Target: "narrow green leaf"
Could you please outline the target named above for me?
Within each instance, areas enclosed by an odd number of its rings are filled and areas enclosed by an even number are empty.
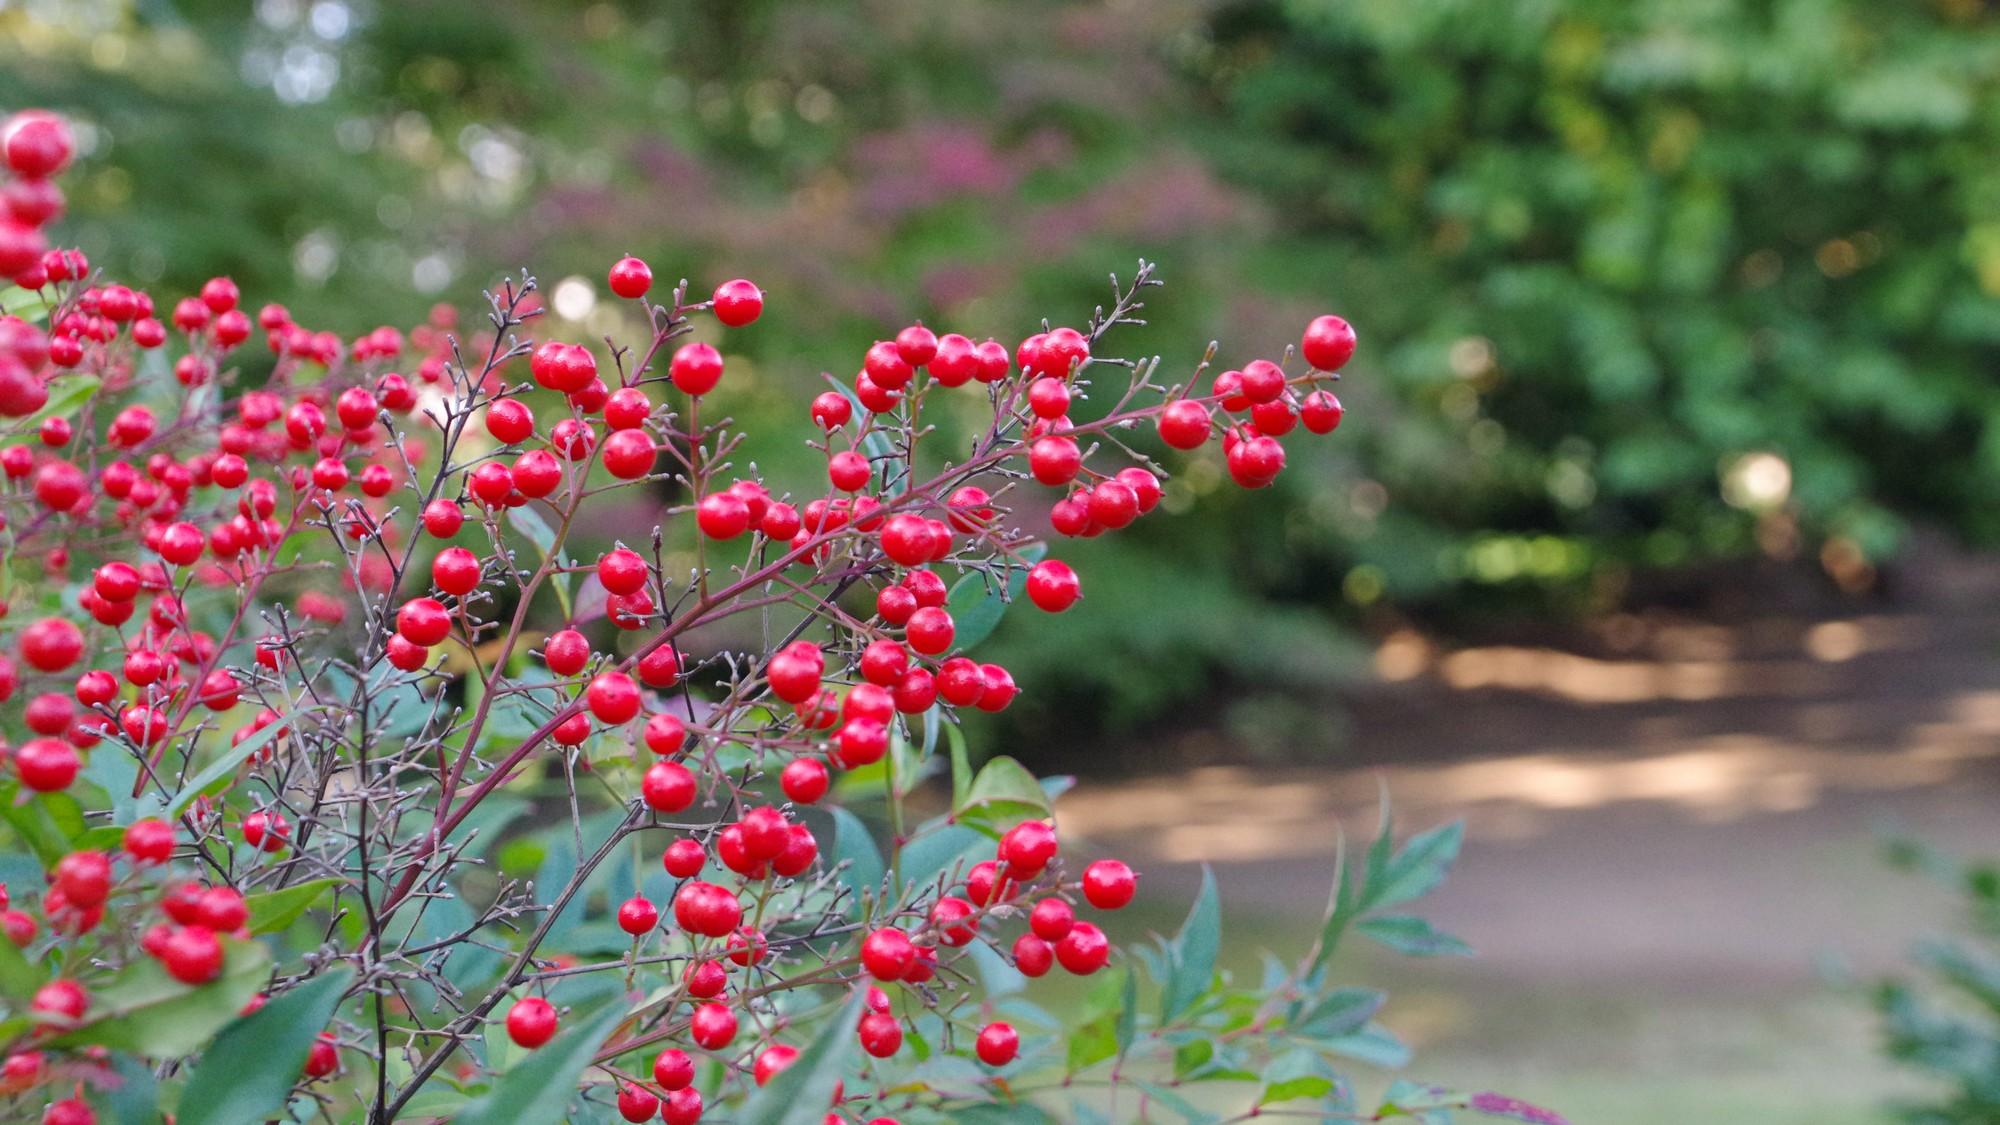
[[[519,532],[535,546],[545,562],[555,549],[556,536],[554,530],[534,507],[527,505],[505,509],[508,524]]]
[[[968,826],[952,824],[939,824],[915,835],[900,851],[900,872],[905,886],[918,886],[929,882],[941,873],[946,873],[982,852],[989,857],[992,853],[992,839]]]
[[[1411,956],[1471,956],[1472,949],[1457,938],[1436,930],[1424,919],[1408,915],[1389,915],[1362,920],[1356,924],[1356,930],[1365,936],[1389,948]]]
[[[1220,942],[1220,909],[1212,870],[1204,864],[1202,886],[1189,916],[1170,946],[1172,970],[1164,985],[1162,1000],[1162,1022],[1169,1022],[1188,1009],[1209,989],[1213,979]]]
[[[1381,883],[1372,888],[1372,902],[1375,907],[1389,906],[1418,898],[1435,888],[1443,879],[1459,853],[1463,835],[1463,821],[1450,823],[1412,837],[1387,865]]]
[[[1039,782],[1030,771],[1010,757],[1001,756],[991,759],[980,769],[968,788],[963,801],[953,809],[956,822],[976,828],[995,838],[1024,820],[1045,818],[1053,814],[1050,803]]]
[[[730,1120],[746,1125],[822,1125],[835,1090],[856,1060],[860,1043],[853,1030],[860,1016],[866,990],[857,988],[812,1042],[802,1049],[793,1062],[752,1093]]]
[[[256,1125],[283,1110],[300,1076],[314,1041],[331,1020],[353,976],[352,968],[341,966],[283,992],[255,1012],[230,1022],[205,1050],[183,1093],[176,1125]]]
[[[196,1052],[217,1030],[232,1020],[268,980],[271,956],[263,943],[223,939],[225,954],[223,973],[217,980],[198,986],[189,986],[171,978],[154,958],[142,958],[127,965],[110,984],[93,995],[83,1026],[52,1039],[51,1045],[61,1047],[96,1045],[153,1057],[177,1057]]]
[[[1137,986],[1137,973],[1129,968],[1124,971],[1124,982],[1116,1029],[1118,1047],[1121,1054],[1129,1051],[1137,1038],[1138,1003]]]
[[[235,746],[228,748],[184,785],[168,804],[165,816],[170,821],[178,818],[197,797],[220,789],[244,762],[282,735],[289,728],[290,722],[274,722]]]
[[[1338,989],[1322,997],[1288,1026],[1287,1030],[1292,1035],[1312,1039],[1338,1038],[1352,1033],[1362,1028],[1386,1002],[1386,994],[1376,990],[1356,988]]]
[[[838,874],[838,879],[857,896],[878,891],[882,884],[886,869],[877,845],[863,822],[845,807],[834,806],[830,810],[836,826],[834,849],[834,860],[845,864]]]
[[[1388,1069],[1397,1068],[1408,1064],[1411,1050],[1394,1035],[1378,1023],[1370,1023],[1358,1032],[1337,1039],[1323,1040],[1318,1044],[1324,1050]]]
[[[1173,1090],[1155,1083],[1134,1079],[1134,1085],[1146,1094],[1148,1098],[1180,1116],[1187,1125],[1215,1125],[1222,1120],[1220,1115],[1197,1106],[1187,1098]]]
[[[570,1102],[578,1090],[578,1079],[609,1035],[627,1015],[623,1004],[612,1003],[578,1026],[560,1034],[499,1077],[486,1095],[469,1103],[454,1120],[454,1125],[561,1125]]]
[[[1278,1057],[1266,1070],[1263,1089],[1258,1098],[1259,1104],[1268,1104],[1303,1098],[1321,1098],[1334,1091],[1337,1085],[1335,1078],[1315,1052],[1302,1049],[1295,1049]]]
[[[956,723],[941,723],[949,744],[953,792],[952,807],[957,808],[965,804],[974,774],[970,766],[964,735]]]
[[[249,910],[249,929],[254,934],[276,933],[283,930],[323,897],[328,889],[342,884],[342,880],[330,877],[310,881],[274,891],[246,896],[245,900]]]
[[[1007,591],[1004,597],[987,574],[977,572],[966,575],[952,586],[946,605],[955,625],[954,643],[961,649],[968,651],[992,634],[1013,602],[1019,599],[1025,591],[1028,568],[1047,554],[1046,544],[1033,543],[1017,552],[1028,566],[1010,566],[1007,582]]]

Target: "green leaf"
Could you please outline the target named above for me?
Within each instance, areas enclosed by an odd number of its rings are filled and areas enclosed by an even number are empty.
[[[1303,1098],[1320,1098],[1332,1092],[1338,1083],[1315,1052],[1296,1048],[1277,1058],[1266,1070],[1263,1089],[1258,1098],[1259,1104],[1268,1104]]]
[[[1381,882],[1371,888],[1371,902],[1374,907],[1388,906],[1418,898],[1435,888],[1443,879],[1459,853],[1463,835],[1463,821],[1457,821],[1412,837],[1386,866]]]
[[[1295,1036],[1312,1039],[1338,1038],[1352,1033],[1362,1028],[1386,1002],[1386,994],[1380,991],[1346,987],[1327,994],[1290,1024],[1287,1030]]]
[[[1113,1057],[1118,1053],[1117,1030],[1118,1014],[1109,1013],[1087,1022],[1070,1033],[1067,1054],[1067,1067],[1072,1072],[1081,1071],[1097,1063]]]
[[[529,505],[524,505],[506,509],[506,518],[509,524],[526,538],[536,547],[545,562],[554,551],[556,538],[555,531],[540,514]]]
[[[249,910],[249,929],[254,934],[276,933],[283,930],[323,897],[328,889],[343,884],[341,879],[329,877],[315,880],[274,891],[246,896],[245,902]]]
[[[68,816],[58,814],[57,808],[65,802],[73,807],[75,800],[62,793],[34,794],[22,799],[18,783],[10,782],[0,788],[0,819],[6,820],[44,868],[52,869],[72,848],[71,839],[58,824]]]
[[[113,1055],[112,1067],[119,1080],[117,1085],[102,1094],[100,1104],[108,1113],[103,1120],[109,1125],[160,1125],[162,1119],[161,1091],[152,1071],[144,1062],[127,1053],[119,1052]]]
[[[63,1047],[97,1045],[151,1057],[171,1058],[189,1054],[199,1049],[218,1030],[233,1019],[269,979],[271,955],[262,943],[224,939],[224,971],[217,980],[195,987],[177,981],[152,957],[133,961],[92,998],[83,1026],[52,1039],[51,1046]]]
[[[1174,1075],[1176,1079],[1185,1079],[1205,1066],[1214,1058],[1215,1050],[1212,1042],[1205,1037],[1184,1044],[1177,1048],[1174,1055]]]
[[[244,762],[282,735],[296,718],[272,723],[240,743],[227,749],[183,786],[168,804],[165,819],[173,821],[199,796],[221,790]]]
[[[1046,544],[1035,543],[1022,548],[1018,553],[1026,566],[1010,566],[1005,597],[996,587],[989,575],[978,572],[967,574],[954,584],[948,596],[946,607],[955,625],[954,642],[961,650],[969,650],[991,635],[1012,603],[1024,593],[1029,568],[1047,554]]]
[[[938,824],[916,834],[899,852],[900,873],[906,887],[913,887],[928,883],[941,873],[948,873],[956,866],[980,853],[991,855],[992,843],[989,837],[967,826]]]
[[[859,1019],[865,999],[865,989],[856,988],[829,1023],[824,1024],[815,1039],[802,1049],[790,1065],[755,1090],[730,1119],[743,1125],[822,1125],[836,1089],[858,1057],[859,1041],[853,1030]]]
[[[37,989],[46,982],[45,975],[27,961],[20,949],[10,940],[0,940],[0,994],[12,1000],[24,1003],[30,1000]]]
[[[844,807],[834,806],[830,810],[836,826],[834,846],[835,862],[845,864],[837,876],[856,896],[879,891],[887,870],[874,839],[860,819]]]
[[[1124,980],[1120,1005],[1117,1014],[1116,1036],[1120,1054],[1129,1051],[1137,1036],[1138,1004],[1136,971],[1128,968],[1123,972]]]
[[[1053,814],[1046,794],[1033,774],[1011,757],[1000,756],[988,761],[973,779],[962,801],[954,809],[954,820],[997,837],[1023,820],[1040,819]]]
[[[1330,1052],[1388,1069],[1392,1069],[1406,1065],[1410,1057],[1410,1049],[1380,1024],[1370,1023],[1361,1030],[1350,1035],[1321,1041],[1318,1046]]]
[[[1162,999],[1162,1022],[1169,1022],[1195,1004],[1212,984],[1220,941],[1220,909],[1212,870],[1204,864],[1202,886],[1192,909],[1180,932],[1169,945],[1170,974],[1164,984]]]
[[[183,1093],[176,1125],[256,1125],[284,1109],[318,1035],[327,1028],[354,974],[351,968],[343,965],[285,991],[251,1014],[230,1022],[205,1050]]]
[[[952,806],[957,809],[965,804],[974,774],[970,766],[964,735],[956,723],[942,723],[949,744],[953,792]],[[932,715],[937,714],[934,707]]]
[[[624,1005],[614,1002],[579,1026],[565,1032],[530,1053],[528,1057],[499,1077],[487,1094],[469,1103],[454,1120],[454,1125],[560,1125],[578,1088],[578,1079],[605,1040],[626,1016]]]
[[[1470,956],[1473,950],[1457,938],[1436,930],[1424,919],[1408,915],[1390,915],[1366,919],[1356,924],[1356,931],[1387,947],[1410,956]]]

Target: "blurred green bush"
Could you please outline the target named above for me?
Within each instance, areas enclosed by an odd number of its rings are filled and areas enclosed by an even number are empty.
[[[1314,696],[1358,667],[1344,628],[1405,615],[1574,614],[1615,605],[1632,573],[1754,553],[1816,560],[1838,586],[1866,590],[1910,516],[1944,521],[1980,542],[1999,538],[2000,172],[1992,160],[2000,33],[1980,0],[1874,7],[1842,0],[1654,5],[1602,0],[1281,0],[1082,3],[754,0],[729,4],[260,0],[250,12],[219,0],[50,1],[0,9],[0,104],[48,103],[90,124],[69,227],[82,247],[138,246],[109,268],[173,294],[231,272],[254,298],[311,299],[356,332],[419,292],[461,305],[499,272],[531,265],[549,288],[569,276],[600,298],[605,264],[628,251],[697,286],[752,275],[788,310],[784,324],[733,333],[729,409],[746,422],[800,411],[820,372],[908,321],[1015,339],[1045,315],[1080,320],[1139,255],[1163,263],[1152,335],[1118,342],[1188,372],[1211,336],[1226,366],[1283,349],[1312,314],[1340,310],[1363,330],[1341,433],[1307,447],[1281,482],[1295,504],[1208,503],[1199,522],[1163,512],[1116,540],[1058,547],[1091,557],[1091,585],[1056,646],[996,639],[1030,690],[1004,735],[1024,745],[1072,745],[1194,706],[1222,715],[1245,742],[1296,746],[1333,728],[1276,700]],[[752,444],[759,467],[785,480],[817,471],[809,450]],[[588,339],[631,314],[598,299],[556,329]],[[1199,461],[1175,485],[1183,497],[1215,487],[1217,466]],[[1144,631],[1110,628],[1134,602],[1151,608]],[[266,169],[262,178],[204,176],[221,166]]]

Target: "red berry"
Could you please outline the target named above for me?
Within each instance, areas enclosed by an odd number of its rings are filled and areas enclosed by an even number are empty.
[[[757,1086],[763,1086],[774,1076],[792,1064],[799,1054],[798,1048],[778,1043],[766,1049],[757,1056],[753,1068],[753,1078]]]
[[[742,922],[742,905],[734,893],[720,886],[702,881],[694,881],[686,884],[677,892],[674,902],[675,919],[682,929],[692,933],[710,937],[726,936]]]
[[[541,345],[530,355],[531,374],[539,385],[566,394],[571,394],[584,390],[597,375],[596,359],[586,347],[549,340]]]
[[[1110,944],[1100,929],[1091,923],[1078,921],[1063,939],[1055,944],[1056,959],[1068,971],[1077,975],[1088,975],[1100,969],[1109,961]]]
[[[1242,487],[1249,489],[1265,487],[1273,481],[1285,465],[1285,451],[1276,439],[1263,435],[1258,435],[1239,442],[1229,450],[1226,459],[1228,470],[1233,480]]]
[[[23,785],[37,792],[54,792],[67,789],[79,773],[80,763],[76,751],[67,743],[47,738],[36,738],[25,743],[15,752],[14,761],[16,771]]]
[[[638,687],[629,675],[616,671],[606,671],[594,678],[586,692],[586,701],[592,715],[602,724],[613,726],[628,722],[638,714],[642,703]]]
[[[660,1052],[654,1062],[652,1071],[655,1082],[664,1089],[671,1091],[683,1089],[691,1084],[695,1076],[692,1058],[680,1049],[669,1048]]]
[[[697,1007],[690,1021],[689,1029],[690,1037],[696,1044],[711,1051],[726,1048],[734,1039],[738,1029],[738,1019],[734,1012],[725,1004],[710,1001]]]
[[[1019,878],[1030,878],[1042,871],[1059,850],[1059,841],[1054,828],[1045,821],[1029,820],[1014,826],[1002,837],[998,850],[998,859],[1008,865],[1008,875]]]
[[[519,400],[511,398],[503,398],[495,401],[488,407],[485,418],[485,426],[490,435],[504,444],[514,444],[525,440],[533,434],[535,429],[535,420],[531,409]]]
[[[724,362],[720,353],[711,345],[699,341],[682,346],[673,356],[669,365],[669,376],[674,385],[684,393],[695,396],[706,395],[718,385],[724,369]]]
[[[304,1076],[310,1079],[323,1078],[337,1071],[339,1063],[337,1047],[330,1039],[328,1033],[324,1033],[312,1043],[303,1071]]]
[[[653,408],[652,402],[641,388],[626,387],[611,393],[605,402],[603,409],[606,426],[613,431],[636,429],[643,425],[651,415]]]
[[[709,960],[689,966],[684,976],[689,996],[701,999],[711,999],[721,996],[726,991],[728,980],[727,971],[719,961]]]
[[[1316,370],[1331,372],[1339,370],[1352,356],[1356,348],[1356,335],[1350,324],[1340,317],[1328,315],[1316,318],[1307,327],[1301,340],[1301,352],[1309,364]]]
[[[858,1029],[859,1038],[864,1050],[873,1057],[884,1058],[894,1055],[902,1046],[903,1032],[900,1024],[891,1014],[871,1012],[861,1018]]]
[[[426,597],[410,600],[397,612],[397,632],[414,644],[430,648],[440,643],[450,634],[451,618],[443,604],[435,599]]]
[[[440,591],[455,596],[464,596],[477,588],[482,576],[482,564],[475,554],[463,547],[450,547],[439,553],[433,561],[432,568],[433,582]]]
[[[873,472],[870,462],[863,454],[850,450],[833,454],[828,461],[828,477],[833,486],[838,490],[850,492],[858,491],[867,485]]]
[[[636,1083],[628,1082],[621,1089],[617,1099],[618,1111],[625,1120],[634,1124],[651,1120],[660,1105],[660,1098]]]
[[[975,1051],[981,1062],[993,1067],[1003,1066],[1012,1061],[1018,1053],[1019,1035],[1009,1023],[997,1021],[988,1024],[979,1031],[975,1044]]]
[[[700,1118],[704,1107],[703,1099],[698,1091],[690,1087],[673,1090],[663,1099],[660,1111],[660,1120],[666,1125],[696,1125]]]
[[[828,391],[820,394],[813,401],[811,408],[811,419],[824,430],[832,431],[846,424],[852,417],[852,404],[846,396],[836,391]]]
[[[810,642],[798,641],[786,646],[771,657],[766,672],[773,695],[786,702],[796,704],[806,701],[818,690],[824,670],[824,658],[818,647]]]
[[[649,717],[645,725],[643,735],[646,746],[652,752],[663,756],[677,753],[683,748],[686,738],[685,724],[677,717],[665,712],[658,712]]]
[[[730,327],[742,327],[755,321],[761,313],[764,301],[762,292],[755,284],[745,279],[735,279],[719,285],[713,296],[713,309],[718,320]]]
[[[1080,598],[1080,581],[1072,568],[1058,560],[1044,559],[1031,569],[1025,588],[1031,601],[1046,612],[1060,612],[1072,606]]]
[[[601,455],[606,471],[620,480],[636,480],[651,473],[657,460],[659,449],[652,436],[641,429],[617,429],[602,444]]]
[[[1029,451],[1030,470],[1037,481],[1046,485],[1057,486],[1066,484],[1075,479],[1081,467],[1082,455],[1075,440],[1065,436],[1047,436],[1035,441]]]
[[[41,672],[59,672],[73,665],[81,658],[84,642],[82,632],[76,625],[65,619],[51,617],[39,620],[24,629],[19,640],[20,653],[27,663]]]
[[[697,794],[697,783],[692,773],[679,763],[662,761],[651,765],[642,776],[642,796],[649,808],[662,813],[677,813],[691,807]]]
[[[527,997],[515,1003],[508,1012],[505,1023],[509,1036],[516,1045],[528,1049],[534,1049],[548,1042],[557,1033],[558,1015],[553,1006],[540,997]]]
[[[950,648],[955,634],[955,625],[949,613],[942,608],[927,606],[918,609],[912,615],[906,629],[906,637],[911,648],[920,654],[935,655],[942,653]]]
[[[686,879],[698,874],[706,864],[707,856],[700,843],[690,838],[682,838],[669,845],[663,857],[663,866],[668,873],[676,878]]]
[[[620,929],[629,934],[636,936],[650,932],[657,926],[659,919],[659,910],[653,903],[643,897],[636,896],[622,903],[617,912],[616,920]]]
[[[612,594],[628,594],[635,593],[644,586],[649,576],[649,569],[644,559],[634,551],[620,547],[606,554],[598,562],[596,572],[601,583]]]
[[[829,775],[825,765],[814,759],[798,758],[787,764],[781,773],[780,780],[781,788],[787,798],[799,804],[814,804],[824,796],[829,787]]]
[[[903,358],[896,344],[888,341],[878,341],[867,350],[864,359],[864,374],[875,386],[890,391],[899,391],[906,387],[914,376],[914,371],[910,363]]]
[[[650,289],[653,279],[652,271],[644,261],[635,257],[627,256],[614,263],[608,274],[609,288],[619,297],[633,299],[643,297]],[[643,1120],[643,1118],[635,1118],[631,1120]]]
[[[715,492],[703,497],[697,508],[697,523],[701,531],[710,538],[720,540],[733,539],[743,534],[750,525],[749,508],[741,498],[729,492]]]
[[[72,852],[59,860],[54,872],[55,884],[73,906],[86,909],[102,905],[108,897],[111,883],[111,870],[109,858],[102,852],[91,850]]]
[[[1095,907],[1108,910],[1121,908],[1131,902],[1136,892],[1136,875],[1128,865],[1115,859],[1095,861],[1085,869],[1082,882],[1085,898]]]
[[[54,176],[68,166],[75,150],[74,137],[65,122],[55,114],[40,109],[30,109],[14,113],[0,129],[0,145],[9,168],[23,179],[36,180]]]
[[[1056,898],[1047,898],[1037,903],[1030,914],[1030,926],[1035,936],[1051,942],[1058,941],[1067,936],[1075,922],[1074,910],[1066,901]]]
[[[1188,399],[1178,399],[1166,405],[1160,413],[1157,424],[1162,440],[1173,448],[1187,450],[1197,448],[1207,441],[1211,430],[1211,419],[1207,408],[1201,403]]]
[[[1344,413],[1344,409],[1336,396],[1324,390],[1315,390],[1306,396],[1300,410],[1301,420],[1309,432],[1317,434],[1329,433],[1338,427]]]
[[[933,907],[930,914],[930,922],[939,930],[939,941],[944,945],[957,947],[969,944],[976,935],[977,923],[965,921],[973,914],[975,909],[969,901],[957,897],[947,896],[939,900]]]
[[[884,928],[873,931],[862,942],[860,955],[863,968],[875,979],[887,982],[900,980],[915,966],[917,955],[916,948],[903,931],[893,928]]]
[[[40,1125],[97,1125],[98,1119],[95,1112],[88,1103],[79,1098],[68,1098],[51,1103],[44,1111]]]
[[[939,341],[935,334],[922,325],[912,325],[899,332],[895,338],[894,345],[902,361],[913,367],[929,364],[936,354]]]
[[[425,506],[422,516],[426,531],[436,538],[451,538],[457,534],[464,522],[463,511],[456,501],[445,499],[436,499]]]
[[[204,984],[217,978],[223,967],[223,949],[215,932],[199,924],[179,928],[168,937],[160,955],[161,963],[175,979],[190,985]]]

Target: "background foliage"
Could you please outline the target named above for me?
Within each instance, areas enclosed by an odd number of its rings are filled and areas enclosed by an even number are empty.
[[[819,374],[802,359],[808,339],[863,346],[912,318],[982,336],[1040,309],[1097,300],[1099,263],[1148,256],[1174,281],[1156,314],[1242,343],[1225,365],[1277,351],[1305,313],[1336,307],[1365,328],[1344,441],[1327,446],[1286,486],[1315,492],[1280,524],[1218,494],[1219,466],[1197,464],[1174,484],[1169,510],[1202,495],[1213,520],[1163,520],[1122,542],[1082,548],[1102,581],[1055,647],[998,639],[1030,687],[1009,733],[1026,746],[1066,745],[1192,707],[1210,709],[1246,745],[1326,746],[1334,736],[1307,701],[1355,667],[1347,630],[1421,614],[1441,624],[1611,608],[1648,574],[1756,554],[1802,561],[1848,592],[1870,591],[1909,519],[1943,522],[1981,542],[2000,537],[2000,400],[1990,376],[2000,322],[2000,183],[1989,157],[1999,119],[1994,16],[1976,0],[1879,7],[1842,0],[1725,0],[1699,5],[1553,0],[1495,6],[1462,0],[967,4],[751,0],[733,5],[262,0],[249,17],[235,4],[161,0],[146,4],[46,3],[0,11],[0,104],[50,103],[97,125],[72,195],[76,242],[139,247],[117,269],[175,292],[227,271],[254,293],[306,295],[360,330],[417,291],[462,305],[496,272],[532,259],[600,287],[603,263],[630,250],[700,282],[754,275],[792,315],[738,341],[759,375],[727,405],[752,419]],[[580,314],[593,331],[617,327],[608,301]],[[264,169],[228,185],[203,167]],[[755,449],[772,466],[805,450]]]

